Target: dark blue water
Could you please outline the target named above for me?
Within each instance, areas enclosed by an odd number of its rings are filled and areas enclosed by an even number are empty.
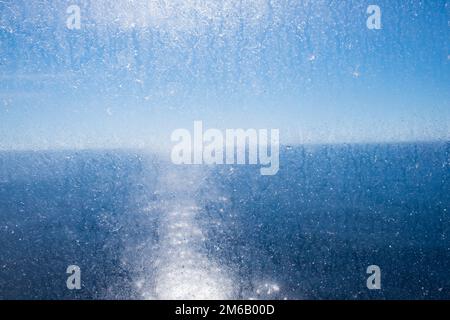
[[[450,293],[450,196],[449,143],[423,143],[419,144],[336,145],[285,147],[281,149],[280,170],[276,176],[261,176],[257,166],[174,167],[152,155],[131,151],[0,152],[0,299],[97,299],[186,298],[334,299],[450,299]],[[66,268],[73,264],[80,266],[82,273],[82,290],[68,290]],[[380,266],[382,273],[382,290],[368,290],[366,268],[373,264]],[[195,289],[195,277],[208,280]]]

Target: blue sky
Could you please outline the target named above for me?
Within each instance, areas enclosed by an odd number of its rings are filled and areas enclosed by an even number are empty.
[[[282,143],[318,143],[446,140],[450,139],[450,1],[318,1],[262,0],[234,1],[154,0],[40,1],[0,0],[0,149],[114,148],[119,147],[161,148],[170,145],[170,133],[178,127],[191,128],[194,120],[202,120],[207,128],[279,128]],[[381,7],[382,30],[369,30],[366,26],[367,8],[371,3]],[[71,30],[66,27],[67,7],[73,3],[81,7],[81,30]]]

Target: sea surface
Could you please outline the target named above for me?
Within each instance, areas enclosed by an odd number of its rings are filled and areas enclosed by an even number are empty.
[[[450,299],[450,142],[422,143],[285,146],[281,149],[279,174],[272,176],[260,176],[259,166],[175,166],[150,153],[127,150],[0,152],[0,299]],[[68,290],[66,269],[71,264],[81,268],[81,290]],[[368,290],[366,268],[377,264],[381,270],[381,290]]]

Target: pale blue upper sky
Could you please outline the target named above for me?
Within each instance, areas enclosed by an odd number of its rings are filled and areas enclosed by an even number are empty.
[[[205,127],[228,128],[279,128],[283,143],[416,141],[421,140],[448,140],[450,136],[450,4],[444,0],[311,1],[275,0],[222,1],[166,0],[68,1],[0,0],[0,149],[156,147],[170,145],[170,131],[180,127],[191,128],[194,120],[203,120]],[[382,30],[369,30],[366,26],[367,6],[376,3],[381,9]],[[71,30],[66,27],[67,7],[75,3],[81,7],[81,30]]]

